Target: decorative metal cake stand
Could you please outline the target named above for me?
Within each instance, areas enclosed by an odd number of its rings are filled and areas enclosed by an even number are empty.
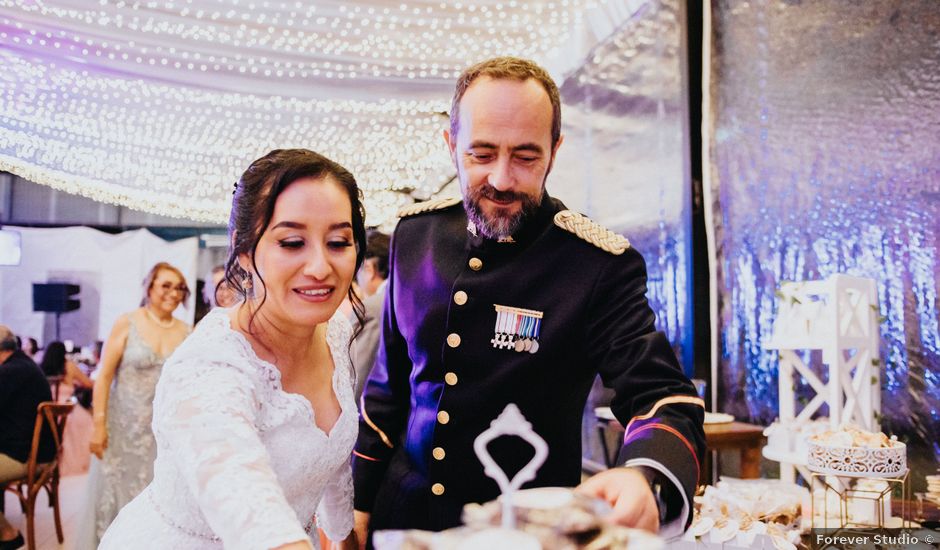
[[[810,480],[811,510],[811,527],[814,534],[821,529],[826,531],[827,536],[836,537],[842,532],[851,530],[852,534],[878,534],[889,528],[910,529],[912,526],[906,509],[911,499],[911,487],[908,482],[910,470],[906,468],[903,472],[883,477],[868,475],[854,475],[850,473],[812,472]],[[872,524],[849,516],[850,501],[871,501],[875,511]],[[891,508],[887,498],[900,492],[901,508],[901,524],[888,526],[885,510],[891,515]],[[829,506],[829,492],[838,495],[839,507],[838,525],[830,525]],[[865,479],[884,483],[884,489],[852,488],[850,482]],[[823,488],[821,525],[817,525],[815,490],[818,486]],[[813,546],[813,548],[821,548],[836,547],[833,545]]]

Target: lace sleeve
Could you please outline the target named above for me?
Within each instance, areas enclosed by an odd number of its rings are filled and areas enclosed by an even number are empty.
[[[154,431],[164,440],[208,524],[221,539],[225,548],[244,549],[271,548],[279,545],[308,539],[294,511],[288,503],[269,462],[269,456],[255,425],[255,418],[260,406],[258,392],[250,374],[230,365],[193,362],[176,363],[163,371],[154,405]]]
[[[345,462],[338,470],[327,485],[323,496],[318,506],[317,513],[317,524],[326,534],[329,539],[335,542],[341,541],[347,537],[353,528],[353,488],[350,462]]]

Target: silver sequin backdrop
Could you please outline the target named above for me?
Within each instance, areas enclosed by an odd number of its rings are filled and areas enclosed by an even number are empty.
[[[883,428],[909,441],[909,457],[915,464],[915,486],[936,466],[940,428],[940,336],[938,332],[938,243],[940,211],[940,3],[934,0],[874,1],[843,0],[827,1],[711,1],[712,38],[706,124],[708,148],[706,159],[717,246],[718,324],[722,410],[763,422],[773,421],[777,408],[777,355],[762,348],[775,314],[775,290],[782,281],[823,279],[836,272],[875,278],[880,292]]]

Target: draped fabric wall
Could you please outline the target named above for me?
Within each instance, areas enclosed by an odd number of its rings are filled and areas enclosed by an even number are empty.
[[[567,76],[561,86],[564,141],[547,185],[549,193],[563,200],[569,208],[583,213],[627,237],[648,263],[648,298],[657,318],[657,328],[665,332],[688,374],[693,368],[690,288],[690,229],[688,132],[685,96],[682,0],[654,0],[647,2],[588,55],[584,64]],[[605,462],[593,415],[593,407],[609,404],[610,395],[598,383],[586,407],[582,441],[583,456],[597,463]],[[619,448],[619,442],[611,440],[612,448]]]
[[[881,315],[883,428],[911,441],[910,458],[940,457],[940,335],[938,331],[940,204],[940,11],[935,1],[835,2],[774,1],[743,3],[727,0],[712,2],[713,48],[708,127],[707,173],[710,179],[717,249],[721,391],[721,410],[768,423],[777,412],[777,353],[762,349],[775,314],[775,290],[783,280],[821,280],[836,272],[874,278],[878,284]]]
[[[196,287],[198,242],[196,237],[167,242],[143,229],[113,235],[86,227],[34,228],[5,226],[6,230],[18,231],[21,235],[22,257],[19,266],[0,266],[0,323],[7,324],[17,335],[36,337],[43,346],[54,339],[54,314],[32,312],[32,283],[59,282],[78,284],[81,288],[79,310],[61,314],[61,339],[70,339],[80,346],[92,344],[96,340],[105,340],[118,316],[137,307],[143,295],[141,283],[155,262],[166,261],[180,269],[191,289]],[[195,295],[184,306],[177,309],[174,315],[192,325],[194,317]]]
[[[690,289],[690,199],[687,114],[685,90],[684,27],[681,0],[659,0],[647,2],[611,36],[592,51],[584,65],[567,77],[561,87],[565,139],[547,188],[573,209],[583,212],[623,235],[643,254],[648,266],[648,298],[657,315],[657,326],[666,333],[689,375],[693,369]]]

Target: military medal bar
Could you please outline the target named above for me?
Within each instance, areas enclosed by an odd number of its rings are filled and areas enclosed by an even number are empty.
[[[494,338],[490,341],[496,349],[512,349],[518,352],[536,353],[539,348],[539,339],[541,323],[544,312],[494,304],[495,309],[497,313]]]

